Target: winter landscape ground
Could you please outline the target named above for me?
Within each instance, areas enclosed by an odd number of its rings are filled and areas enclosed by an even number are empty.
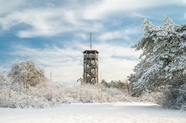
[[[149,103],[136,103],[132,102],[130,103],[102,103],[104,104],[99,103],[85,104],[81,103],[67,104],[63,104],[57,107],[53,107],[41,109],[32,109],[34,108],[26,109],[18,109],[0,108],[0,122],[3,123],[185,123],[186,121],[186,112],[184,112],[176,110],[165,109],[155,104]]]

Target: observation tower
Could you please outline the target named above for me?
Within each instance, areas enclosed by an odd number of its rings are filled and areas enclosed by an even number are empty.
[[[99,52],[96,50],[92,50],[92,33],[90,33],[90,50],[85,50],[83,53],[83,58],[84,56],[83,61],[83,83],[86,84],[97,84],[98,82],[98,56]]]

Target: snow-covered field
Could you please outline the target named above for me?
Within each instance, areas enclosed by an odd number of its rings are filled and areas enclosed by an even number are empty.
[[[0,108],[0,123],[186,123],[186,112],[184,112],[176,110],[165,109],[159,106],[154,104],[144,103],[110,103],[104,104],[92,103],[86,104],[79,103],[75,104],[63,104],[60,106],[50,108],[38,109],[20,109]]]

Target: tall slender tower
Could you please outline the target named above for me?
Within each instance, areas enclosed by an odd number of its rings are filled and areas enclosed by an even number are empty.
[[[83,61],[84,59],[83,64],[83,83],[86,84],[97,84],[98,82],[98,53],[100,53],[96,50],[92,50],[92,34],[90,34],[90,50],[85,50],[83,53],[84,57]]]

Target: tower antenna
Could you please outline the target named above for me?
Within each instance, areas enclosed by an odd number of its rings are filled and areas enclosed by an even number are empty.
[[[90,33],[90,49],[92,49],[92,33]]]

